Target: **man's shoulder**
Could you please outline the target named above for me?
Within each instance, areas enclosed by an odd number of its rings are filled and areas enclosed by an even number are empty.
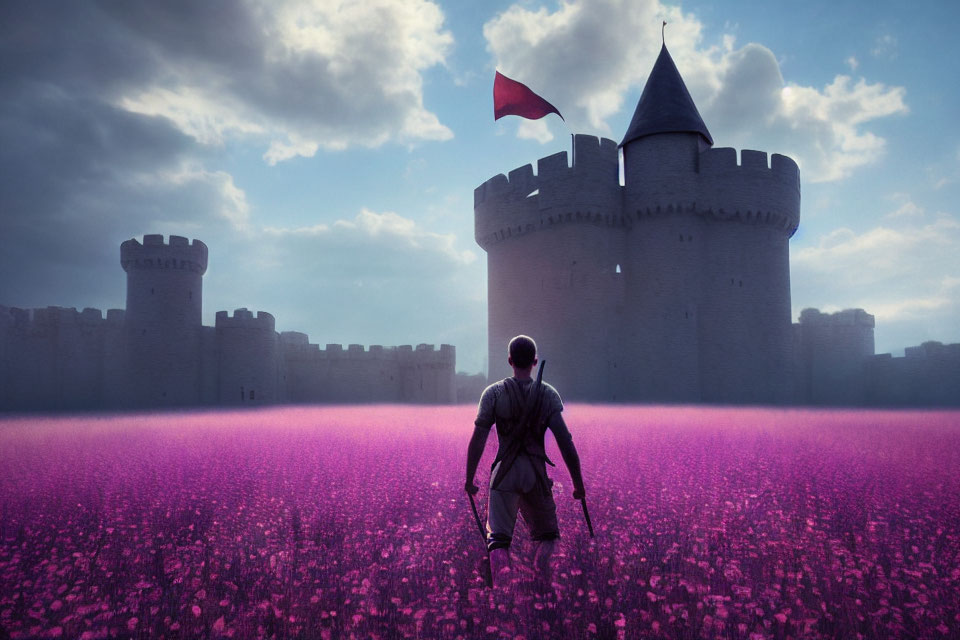
[[[542,382],[543,392],[545,397],[550,399],[555,408],[562,410],[563,406],[561,396],[555,387],[546,382]]]
[[[505,380],[498,380],[488,385],[484,390],[481,395],[481,397],[486,396],[490,394],[498,394],[502,390]]]
[[[513,378],[508,377],[496,381],[488,385],[481,394],[481,398],[488,397],[497,397],[504,393],[507,385]],[[560,394],[554,386],[545,381],[541,381],[542,393],[548,397],[560,400]],[[530,385],[533,381],[525,383]]]
[[[542,381],[542,385],[546,393],[559,396],[560,395],[557,389],[552,385],[546,381]]]

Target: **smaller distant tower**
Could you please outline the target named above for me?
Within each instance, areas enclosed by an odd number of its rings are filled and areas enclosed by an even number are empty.
[[[859,406],[865,403],[867,391],[868,360],[874,355],[874,337],[875,317],[862,309],[848,309],[830,314],[822,313],[816,309],[808,308],[802,311],[795,329],[798,333],[797,352],[799,382],[798,386],[799,400],[802,404]]]
[[[271,314],[261,311],[255,315],[245,308],[236,309],[232,317],[225,310],[216,313],[216,331],[219,366],[218,404],[222,406],[257,406],[275,404],[286,399],[282,392],[279,349],[279,337],[275,330],[275,319]]]
[[[204,242],[171,235],[167,244],[162,235],[144,235],[142,244],[134,238],[121,244],[121,264],[127,275],[127,298],[125,319],[127,376],[124,405],[135,407],[190,406],[200,404],[201,374],[202,278],[207,268],[208,250]]]

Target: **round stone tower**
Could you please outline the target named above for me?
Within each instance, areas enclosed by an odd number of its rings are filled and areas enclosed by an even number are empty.
[[[476,241],[487,252],[490,379],[509,375],[505,354],[507,340],[518,333],[531,333],[550,363],[550,378],[567,398],[591,401],[693,402],[775,404],[792,400],[793,373],[788,241],[799,224],[800,189],[798,165],[783,156],[744,150],[738,159],[735,149],[712,147],[713,141],[668,51],[663,46],[622,143],[624,186],[619,185],[616,143],[575,135],[572,167],[563,152],[540,160],[535,175],[530,165],[493,178],[475,190]]]
[[[704,221],[695,214],[699,154],[714,143],[670,55],[664,45],[649,76],[621,146],[623,150],[624,174],[623,204],[626,215],[635,222],[628,238],[628,259],[624,271],[629,296],[626,305],[627,322],[622,339],[624,352],[628,355],[624,376],[632,381],[637,400],[691,402],[701,400],[699,356],[700,349],[698,296],[702,269],[702,247],[705,243]]]
[[[488,253],[488,357],[491,380],[511,374],[507,361],[507,341],[519,334],[529,334],[537,341],[540,357],[548,360],[547,376],[568,398],[616,400],[608,382],[616,374],[614,358],[618,347],[611,339],[623,305],[623,221],[621,211],[616,142],[580,134],[575,137],[572,167],[565,151],[539,160],[536,175],[530,164],[487,181],[475,190],[476,241]]]
[[[121,244],[121,264],[127,275],[127,297],[125,318],[127,375],[125,396],[130,407],[190,406],[200,404],[201,374],[202,278],[207,268],[208,250],[204,242],[171,235],[167,245],[162,235],[144,235],[142,244],[134,238]]]

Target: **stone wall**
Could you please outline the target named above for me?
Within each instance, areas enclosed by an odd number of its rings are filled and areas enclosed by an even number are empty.
[[[456,401],[455,347],[426,345],[393,347],[328,345],[322,351],[303,334],[294,332],[276,333],[274,316],[262,311],[255,315],[246,309],[217,312],[215,327],[202,327],[202,277],[206,269],[208,250],[202,242],[174,236],[145,235],[142,243],[133,238],[121,245],[121,264],[127,273],[127,310],[109,310],[105,319],[100,310],[52,308],[29,310],[0,307],[0,411],[58,411],[225,406],[256,406],[292,402],[352,403],[370,402],[452,403]]]

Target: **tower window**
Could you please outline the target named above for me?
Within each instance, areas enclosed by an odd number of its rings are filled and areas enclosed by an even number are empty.
[[[620,264],[617,264],[615,268],[615,273],[622,273],[621,266]]]
[[[254,400],[255,396],[255,394],[254,390],[251,389],[249,393],[249,398],[250,400]]]
[[[192,300],[192,291],[190,291],[189,294],[189,299]]]
[[[146,335],[146,329],[143,329],[141,335],[144,336]]]
[[[155,292],[155,289],[153,288],[151,288],[150,292],[152,296]]]

